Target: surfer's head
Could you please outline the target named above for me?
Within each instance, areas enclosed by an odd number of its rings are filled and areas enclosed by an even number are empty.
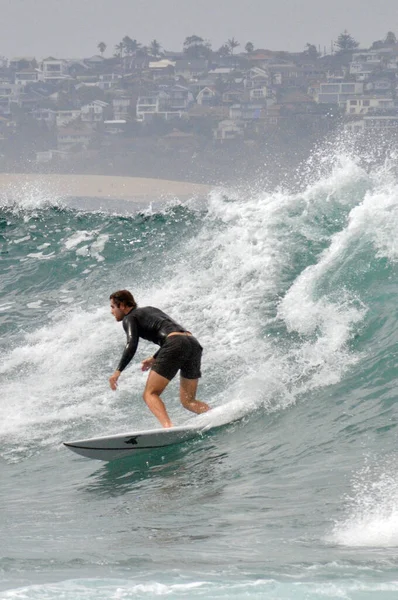
[[[123,320],[124,316],[133,309],[137,308],[137,304],[132,294],[127,290],[120,290],[110,295],[110,300],[111,312],[117,321]]]

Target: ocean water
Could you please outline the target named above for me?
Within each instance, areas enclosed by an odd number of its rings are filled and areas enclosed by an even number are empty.
[[[21,188],[4,193],[0,202],[0,390],[0,441],[1,501],[0,599],[95,600],[149,598],[188,598],[296,600],[341,599],[347,600],[394,599],[398,598],[398,457],[397,453],[398,251],[398,178],[394,156],[376,163],[336,148],[314,154],[289,185],[271,189],[257,181],[237,189],[215,190],[205,199],[142,207],[114,205],[99,208],[84,199],[70,203],[35,189]],[[132,290],[139,304],[159,306],[195,333],[205,348],[199,396],[211,404],[213,411],[194,418],[178,404],[178,381],[171,383],[163,398],[176,425],[197,418],[207,425],[223,425],[199,439],[141,456],[105,463],[78,457],[61,444],[65,440],[158,426],[141,399],[146,376],[138,363],[154,349],[141,341],[136,358],[122,375],[117,393],[110,390],[107,382],[117,363],[126,340],[122,328],[110,315],[108,295],[120,287]]]

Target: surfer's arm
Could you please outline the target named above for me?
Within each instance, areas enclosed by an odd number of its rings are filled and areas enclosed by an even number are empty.
[[[127,337],[127,342],[125,348],[118,366],[114,373],[109,379],[110,386],[112,390],[117,390],[117,383],[121,373],[133,358],[137,349],[139,339],[137,323],[134,318],[129,319],[124,319],[123,324]]]
[[[137,323],[135,318],[123,319],[123,326],[126,332],[127,338],[127,342],[123,353],[118,366],[116,372],[119,371],[119,375],[123,371],[130,362],[134,356],[136,352],[139,340]]]

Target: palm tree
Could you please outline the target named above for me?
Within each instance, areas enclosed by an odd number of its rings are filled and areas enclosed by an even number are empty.
[[[115,46],[115,56],[121,58],[123,57],[124,47],[123,43],[121,42]]]
[[[234,49],[240,45],[240,43],[233,37],[230,39],[228,39],[227,44],[231,50],[231,54],[233,54]]]
[[[122,41],[123,47],[127,55],[131,55],[135,50],[137,50],[140,45],[135,39],[131,39],[129,36],[125,36]]]
[[[223,57],[228,56],[231,54],[231,50],[228,44],[223,44],[219,49],[218,51],[217,51],[219,55]]]
[[[249,41],[249,42],[246,43],[245,47],[245,51],[249,54],[250,54],[254,51],[254,47],[253,43]]]
[[[151,41],[150,46],[150,52],[152,56],[157,57],[160,55],[161,51],[161,46],[159,42],[155,39]]]
[[[97,46],[101,54],[102,57],[105,51],[107,46],[104,42],[100,42]]]

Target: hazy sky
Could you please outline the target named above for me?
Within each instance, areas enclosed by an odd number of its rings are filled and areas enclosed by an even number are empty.
[[[170,0],[60,0],[0,0],[1,27],[0,44],[0,55],[11,57],[31,54],[38,59],[51,55],[57,57],[88,57],[99,52],[96,45],[102,40],[108,45],[104,56],[112,56],[116,45],[126,34],[147,46],[155,37],[165,49],[181,50],[184,39],[189,35],[196,34],[211,42],[213,49],[217,49],[232,36],[242,44],[236,51],[243,50],[247,41],[253,42],[254,46],[276,50],[302,51],[308,42],[329,50],[331,44],[345,28],[364,48],[377,39],[383,39],[388,31],[393,31],[398,36],[398,0],[336,0],[325,2],[321,0]]]

